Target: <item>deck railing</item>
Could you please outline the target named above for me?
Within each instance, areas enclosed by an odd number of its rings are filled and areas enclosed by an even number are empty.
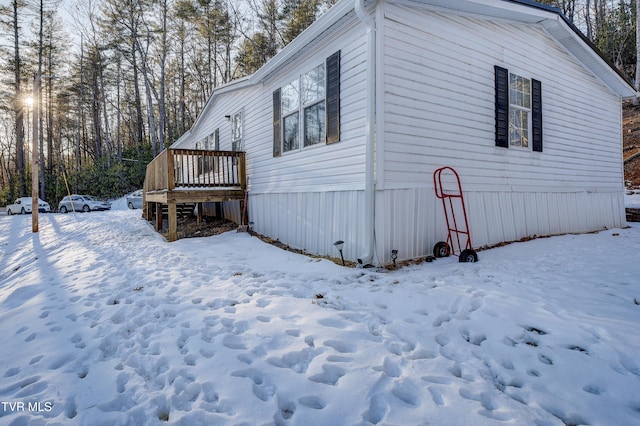
[[[175,149],[167,148],[148,164],[146,174],[144,189],[145,193],[155,191],[198,188],[211,188],[238,187],[245,190],[246,181],[245,153],[232,151],[216,151],[189,149]]]

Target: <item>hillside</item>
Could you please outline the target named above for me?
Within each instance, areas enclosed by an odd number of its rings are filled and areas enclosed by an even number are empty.
[[[623,110],[623,155],[625,160],[624,169],[625,181],[628,181],[632,187],[640,187],[640,106],[634,106],[629,103],[624,105]]]

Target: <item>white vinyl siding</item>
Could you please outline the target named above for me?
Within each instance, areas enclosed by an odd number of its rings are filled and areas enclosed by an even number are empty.
[[[466,190],[483,191],[618,191],[622,182],[619,151],[621,114],[617,97],[548,36],[541,27],[488,20],[388,4],[385,8],[384,69],[385,99],[384,167],[381,184],[386,188],[394,188],[430,185],[432,170],[445,165],[456,167],[466,181]],[[494,67],[497,63],[512,72],[543,81],[544,152],[533,157],[529,150],[499,149],[494,146]]]
[[[252,102],[245,110],[245,145],[251,161],[251,193],[321,192],[360,189],[364,188],[364,130],[365,73],[365,40],[362,28],[349,26],[339,38],[328,37],[316,48],[305,50],[305,55],[273,76],[262,86]],[[295,153],[284,153],[279,157],[273,157],[273,92],[313,69],[337,51],[341,49],[340,142],[332,144],[321,143]]]

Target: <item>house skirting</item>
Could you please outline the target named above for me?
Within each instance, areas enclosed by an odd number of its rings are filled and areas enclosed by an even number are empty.
[[[529,237],[597,231],[626,225],[623,196],[621,192],[465,192],[464,196],[473,246],[478,248]],[[249,194],[249,220],[256,232],[306,252],[334,257],[338,255],[333,243],[338,240],[344,240],[344,258],[354,261],[365,252],[364,191],[327,191],[329,192]],[[376,191],[375,230],[376,264],[391,264],[391,250],[398,249],[398,260],[414,259],[430,255],[436,242],[446,240],[447,233],[441,199],[437,199],[432,188],[411,188]],[[225,203],[225,217],[234,220],[240,217],[239,202]],[[462,219],[462,211],[456,211],[456,217]]]
[[[528,237],[597,231],[607,228],[626,226],[624,207],[623,192],[464,192],[464,196],[471,238],[475,249],[503,242],[515,241]],[[387,190],[378,195],[376,207],[376,244],[378,255],[385,263],[391,262],[390,253],[392,249],[398,249],[398,259],[412,259],[431,254],[435,242],[446,240],[447,232],[442,202],[434,196],[432,188],[414,188],[410,189]],[[455,218],[463,218],[462,212],[458,211]]]

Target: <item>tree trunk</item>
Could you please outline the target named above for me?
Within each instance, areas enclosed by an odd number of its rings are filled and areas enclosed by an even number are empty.
[[[13,19],[14,41],[14,67],[15,85],[14,110],[16,118],[15,126],[16,140],[16,165],[18,176],[18,192],[19,196],[26,196],[26,190],[25,166],[24,151],[24,115],[25,107],[21,91],[21,64],[19,48],[18,0],[13,0]]]
[[[84,80],[84,53],[83,34],[81,34],[81,45],[80,49],[81,53],[80,58],[80,77],[79,84],[80,82],[78,105],[77,130],[76,152],[75,165],[75,170],[77,173],[80,169],[81,163],[81,156],[82,128],[83,102]]]
[[[640,0],[636,0],[635,4],[636,4],[636,56],[635,79],[635,84],[636,92],[640,92]],[[637,95],[633,100],[633,104],[637,105],[640,103]]]
[[[105,87],[104,80],[102,59],[102,55],[98,54],[99,62],[98,64],[99,68],[99,85],[102,104],[102,108],[104,123],[104,141],[106,145],[107,167],[110,168],[111,166],[111,157],[112,145],[110,135],[110,129],[108,115],[106,96],[107,90]]]
[[[39,164],[40,168],[39,172],[40,180],[40,195],[45,199],[45,178],[44,147],[43,117],[43,113],[40,113],[37,122],[39,129],[38,135],[39,153]],[[44,36],[43,32],[44,24],[44,0],[40,0],[39,18],[38,53],[38,75],[41,80],[42,76],[43,52],[43,42]],[[42,111],[42,90],[40,90],[41,86],[39,86],[37,99],[39,110]]]
[[[165,81],[167,50],[167,0],[163,0],[162,21],[162,57],[160,67],[160,98],[158,103],[159,113],[159,127],[158,132],[160,148],[160,151],[164,150],[165,146],[166,122],[165,93]]]
[[[143,50],[139,42],[137,44],[140,53],[141,71],[143,76],[147,101],[148,123],[149,126],[150,140],[153,156],[155,158],[159,154],[158,147],[157,131],[155,115],[153,105],[152,86],[150,80],[147,66],[148,62],[148,55]],[[149,40],[147,40],[148,44]]]
[[[140,146],[144,142],[143,129],[143,122],[141,98],[139,83],[138,68],[136,51],[137,39],[137,33],[132,34],[131,47],[133,75],[134,91],[135,98],[136,126],[135,143]]]

